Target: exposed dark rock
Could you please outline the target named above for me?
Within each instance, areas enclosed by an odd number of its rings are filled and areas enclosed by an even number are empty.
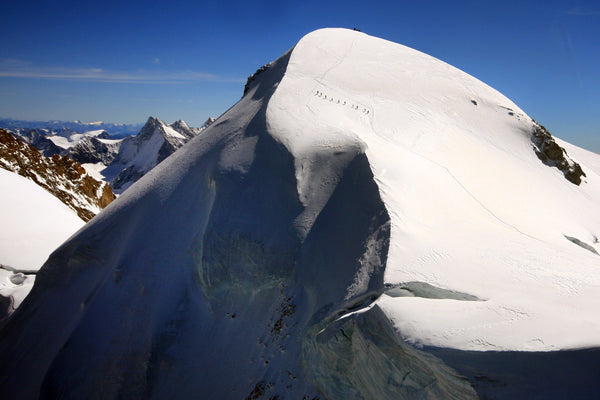
[[[582,177],[587,177],[580,165],[569,157],[565,149],[558,145],[555,140],[545,127],[534,121],[533,131],[531,138],[535,152],[539,159],[545,164],[551,167],[555,167],[562,171],[566,179],[577,185],[581,185]]]
[[[577,238],[565,235],[565,238],[577,245],[597,255],[600,255],[596,250],[595,248],[588,244],[582,241]]]
[[[182,120],[179,120],[169,125],[171,128],[185,136],[189,139],[193,138],[197,133],[194,129],[189,127],[186,122]]]
[[[269,63],[262,66],[253,74],[249,76],[245,85],[243,94],[245,95],[249,90],[252,84],[259,75],[271,67],[272,63]]]
[[[123,189],[127,183],[131,183],[136,181],[142,177],[144,173],[136,168],[134,165],[128,167],[121,171],[112,183],[112,187],[116,189]]]
[[[45,157],[34,147],[16,138],[9,133],[0,129],[0,167],[16,173],[33,181],[55,196],[72,209],[76,211],[79,217],[85,221],[90,220],[96,213],[96,207],[103,208],[116,198],[108,185],[89,176],[81,165],[68,157],[55,154],[51,157]]]
[[[35,129],[31,129],[22,132],[18,132],[17,136],[26,143],[33,146],[41,152],[44,156],[49,157],[55,154],[59,154],[63,149],[54,144],[47,136],[46,132]]]
[[[118,152],[118,146],[111,146],[99,139],[108,139],[101,136],[93,137],[89,137],[84,137],[81,141],[71,148],[66,150],[61,154],[69,157],[82,164],[87,163],[96,163],[100,162],[108,166],[115,158]]]
[[[3,325],[3,321],[12,311],[13,304],[12,298],[0,295],[0,329]]]

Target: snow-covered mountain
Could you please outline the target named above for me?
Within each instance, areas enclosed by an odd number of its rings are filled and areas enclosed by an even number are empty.
[[[53,131],[36,129],[16,129],[7,131],[12,135],[26,143],[38,149],[44,156],[49,157],[56,155],[67,156],[82,164],[102,162],[107,165],[112,161],[118,152],[119,145],[122,139],[114,139],[104,130],[93,130],[80,133],[64,128],[57,131]]]
[[[600,396],[600,294],[600,157],[555,138],[502,94],[454,67],[412,49],[354,31],[327,28],[305,36],[292,50],[250,77],[244,97],[201,134],[148,173],[52,255],[41,270],[30,295],[8,321],[0,336],[0,394],[11,398],[265,398],[356,399],[593,398]],[[178,136],[166,133],[160,121],[149,121],[147,147],[130,145],[131,164],[142,170],[155,151]]]
[[[87,131],[83,133],[79,133],[68,130],[67,131],[63,131],[56,134],[47,136],[47,138],[53,142],[56,146],[64,150],[68,150],[79,144],[82,140],[91,138],[104,139],[111,139],[110,135],[104,130],[99,130]]]
[[[75,160],[89,168],[96,171],[97,167],[91,165],[99,164],[99,168],[105,168],[111,164],[118,155],[120,146],[124,139],[112,139],[108,137],[90,136],[86,135],[78,141],[74,145],[69,147],[61,153]]]
[[[173,153],[201,131],[192,129],[184,121],[179,120],[169,125],[157,118],[150,117],[138,135],[123,139],[116,157],[107,170],[107,177],[111,182],[113,189],[119,194],[162,161]],[[113,177],[109,175],[115,171],[119,172]]]
[[[46,156],[57,154],[68,157],[82,164],[88,173],[98,179],[108,182],[113,188],[116,193],[120,193],[160,162],[192,138],[200,133],[213,122],[214,118],[209,118],[201,128],[190,128],[185,121],[179,120],[169,125],[157,118],[150,117],[137,135],[114,140],[105,130],[95,130],[79,133],[67,128],[51,131],[19,129],[10,132],[27,143],[37,148]]]
[[[55,154],[59,154],[65,149],[56,145],[53,140],[51,140],[47,132],[39,129],[28,129],[24,130],[18,129],[17,130],[9,131],[12,135],[39,150],[44,156],[49,157],[53,156]]]
[[[49,121],[28,121],[9,119],[0,119],[0,127],[12,132],[19,131],[37,130],[46,132],[48,134],[53,135],[65,130],[73,132],[83,132],[95,130],[106,130],[111,136],[122,137],[136,134],[143,124],[131,124],[109,123],[101,121],[90,122],[74,121],[61,121],[57,120]]]

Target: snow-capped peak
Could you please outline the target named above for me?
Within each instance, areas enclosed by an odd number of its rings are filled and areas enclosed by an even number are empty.
[[[114,179],[112,185],[116,192],[119,193],[126,189],[138,179],[190,140],[196,133],[182,119],[170,125],[165,124],[160,118],[149,117],[145,125],[135,137],[126,138],[121,144],[116,162],[122,165],[122,169]]]
[[[508,386],[502,381],[513,374],[509,362],[519,361],[523,351],[551,352],[555,350],[600,346],[600,213],[600,178],[595,171],[599,156],[582,152],[559,140],[550,145],[545,135],[534,135],[536,123],[505,96],[469,75],[437,59],[401,45],[345,29],[323,29],[305,36],[294,48],[250,77],[242,99],[195,139],[154,168],[50,257],[31,295],[7,323],[0,346],[0,392],[12,398],[32,398],[59,393],[65,397],[194,397],[229,398],[477,398],[476,390],[490,382],[494,390]],[[165,124],[149,119],[149,142],[131,139],[120,154],[131,153],[127,169],[134,176],[152,163],[169,138],[157,133]],[[573,368],[555,368],[554,375],[569,383],[590,365],[572,361]],[[557,164],[564,162],[585,172],[580,183],[569,180]],[[468,382],[445,363],[450,354],[464,361],[456,364],[472,372]],[[536,372],[550,360],[565,361],[553,354],[531,353]],[[478,371],[491,365],[499,370],[490,377]],[[486,364],[468,364],[482,353]],[[438,358],[427,354],[440,349],[448,351]],[[515,385],[513,398],[527,398]]]
[[[175,129],[190,129],[186,122],[180,119],[176,121],[169,125]]]
[[[391,238],[385,273],[386,284],[393,286],[415,281],[475,296],[486,301],[470,302],[436,301],[421,297],[410,299],[383,296],[380,303],[405,339],[417,344],[468,349],[542,350],[600,344],[600,322],[592,328],[586,322],[596,318],[600,300],[593,289],[600,286],[599,256],[573,244],[572,237],[599,251],[600,219],[596,206],[600,201],[600,177],[578,160],[586,176],[580,187],[572,184],[559,169],[543,163],[537,155],[533,135],[537,124],[509,99],[482,82],[441,61],[413,49],[356,32],[328,28],[308,34],[294,47],[284,76],[270,100],[266,115],[270,132],[294,154],[298,192],[306,204],[321,201],[323,182],[319,180],[318,149],[335,147],[343,151],[364,147],[382,198],[391,217]],[[556,287],[566,280],[569,287]]]

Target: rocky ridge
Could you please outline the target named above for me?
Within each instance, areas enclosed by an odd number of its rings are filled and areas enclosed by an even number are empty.
[[[45,157],[34,147],[16,138],[5,130],[0,130],[0,167],[9,171],[14,172],[31,180],[51,193],[76,212],[81,219],[87,222],[116,198],[109,185],[90,177],[81,165],[67,156],[61,156],[56,154],[51,157]]]
[[[581,185],[582,179],[587,176],[579,164],[569,157],[565,149],[558,144],[544,126],[536,122],[534,122],[531,140],[534,146],[534,150],[539,159],[545,164],[549,166],[558,168],[564,175],[567,180],[576,185]]]
[[[38,149],[44,156],[51,157],[55,155],[66,156],[82,165],[86,169],[93,164],[92,168],[98,172],[117,194],[122,192],[151,169],[213,123],[216,119],[208,118],[201,128],[192,128],[183,120],[176,121],[168,125],[158,118],[150,117],[137,135],[118,139],[112,138],[106,130],[88,131],[84,133],[79,133],[67,127],[60,129],[27,129],[21,128],[9,130],[11,134],[26,143]]]

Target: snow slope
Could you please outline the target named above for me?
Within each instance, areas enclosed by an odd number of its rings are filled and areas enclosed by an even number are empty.
[[[31,289],[36,276],[26,272],[36,272],[47,259],[51,252],[85,224],[76,213],[51,194],[30,180],[0,168],[0,222],[0,296],[11,299],[10,305],[12,309],[17,308]]]
[[[0,234],[0,263],[20,270],[37,271],[47,259],[50,253],[75,232],[84,225],[83,221],[70,209],[56,198],[33,182],[14,173],[0,169],[0,181],[1,189],[0,204],[2,227]]]
[[[559,169],[544,164],[535,153],[532,137],[536,124],[508,99],[476,79],[436,59],[400,45],[343,29],[324,29],[309,34],[280,59],[258,70],[249,80],[244,97],[202,133],[150,171],[52,255],[41,270],[31,294],[6,324],[0,337],[0,394],[17,398],[163,398],[167,397],[381,399],[393,398],[468,399],[484,395],[491,398],[535,398],[536,393],[584,398],[600,394],[600,386],[581,371],[597,371],[598,357],[584,349],[566,361],[559,349],[600,346],[600,255],[600,216],[594,211],[600,201],[599,156],[564,145],[586,174],[580,186],[568,181]],[[512,377],[513,366],[524,349],[544,379],[545,391],[536,391],[537,381]]]
[[[531,142],[532,120],[509,99],[467,74],[415,50],[364,35],[349,36],[347,31],[328,31],[326,42],[321,31],[305,37],[293,52],[286,74],[269,104],[267,118],[273,131],[295,156],[298,172],[319,147],[351,143],[363,144],[391,222],[391,240],[384,281],[391,285],[420,281],[441,288],[469,294],[486,301],[475,302],[383,296],[380,303],[405,339],[416,344],[475,350],[541,350],[600,345],[600,326],[589,322],[599,319],[600,256],[571,243],[565,236],[576,238],[599,251],[600,223],[600,176],[582,161],[588,179],[579,187],[567,181],[557,169],[544,166],[533,152]],[[299,193],[312,192],[311,175],[305,179],[297,173]],[[599,155],[587,154],[593,164],[600,160]]]

